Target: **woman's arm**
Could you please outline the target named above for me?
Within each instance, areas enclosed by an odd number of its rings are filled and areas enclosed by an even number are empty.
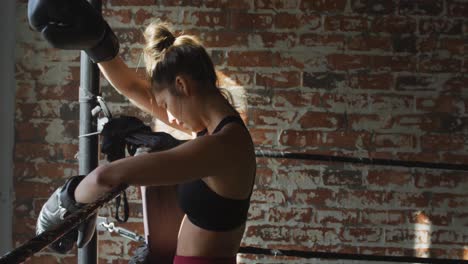
[[[141,79],[138,75],[127,66],[120,56],[116,56],[115,58],[109,61],[100,62],[98,65],[101,71],[105,77],[116,90],[121,94],[125,96],[134,104],[139,108],[155,117],[168,125],[184,132],[191,134],[192,131],[189,131],[185,128],[169,121],[166,110],[163,108],[158,106],[151,90],[151,84],[146,80]]]
[[[202,137],[185,143],[167,151],[157,152],[121,159],[97,168],[86,177],[78,186],[75,191],[75,198],[77,202],[86,203],[92,202],[98,198],[104,193],[121,184],[150,186],[153,185],[170,185],[189,181],[215,175],[223,175],[223,172],[239,170],[238,162],[245,157],[245,153],[241,149],[238,144],[224,140],[222,136],[212,136]]]

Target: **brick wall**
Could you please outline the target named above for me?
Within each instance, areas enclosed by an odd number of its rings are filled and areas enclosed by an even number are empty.
[[[245,0],[236,1],[103,0],[104,15],[121,39],[121,53],[130,66],[143,75],[141,32],[154,16],[173,23],[178,30],[196,34],[204,41],[219,71],[221,84],[232,92],[259,147],[312,153],[468,164],[468,58],[466,54],[468,33],[468,2],[460,0],[400,1],[332,0],[305,1]],[[290,249],[386,255],[398,255],[468,259],[468,174],[463,172],[270,159],[258,159],[258,175],[244,245]],[[26,21],[26,0],[18,2],[16,79],[17,83],[16,116],[14,245],[33,236],[36,216],[47,197],[68,177],[77,173],[77,164],[79,52],[51,50],[38,34],[29,31]],[[125,263],[136,245],[118,236],[101,233],[99,247],[101,263]],[[141,113],[103,81],[103,93],[115,113],[133,114],[151,122],[149,117]],[[143,233],[139,192],[135,189],[130,189],[131,215],[127,228]],[[315,263],[319,261],[241,255],[241,263]],[[56,256],[46,250],[36,255],[29,263],[75,263],[74,255]],[[100,210],[102,215],[110,215],[114,209],[109,205]],[[319,263],[351,263],[346,261],[325,261]]]

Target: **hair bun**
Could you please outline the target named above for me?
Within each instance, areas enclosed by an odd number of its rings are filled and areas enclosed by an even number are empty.
[[[157,49],[161,52],[165,49],[169,48],[175,41],[176,38],[169,32],[171,34],[161,39],[159,43],[156,46]]]
[[[145,29],[144,36],[146,40],[146,46],[147,50],[153,50],[157,52],[161,52],[165,49],[169,48],[174,43],[176,39],[172,33],[169,29],[169,25],[155,21],[154,21]]]

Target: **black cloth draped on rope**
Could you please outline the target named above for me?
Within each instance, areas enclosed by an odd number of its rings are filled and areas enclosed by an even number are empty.
[[[146,125],[138,118],[130,116],[121,116],[116,118],[112,118],[104,126],[101,135],[103,136],[101,148],[101,152],[106,155],[108,161],[111,162],[126,157],[125,149],[131,155],[133,156],[139,147],[146,147],[154,151],[163,151],[174,147],[182,143],[184,141],[178,140],[165,132],[153,132],[150,127]],[[127,222],[129,215],[128,201],[125,190],[120,195],[116,197],[116,210],[115,217],[118,222]],[[123,199],[123,218],[120,217],[120,207]]]

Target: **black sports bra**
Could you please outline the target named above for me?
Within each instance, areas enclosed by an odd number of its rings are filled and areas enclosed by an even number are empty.
[[[189,220],[194,224],[204,229],[214,231],[226,231],[234,229],[240,226],[246,222],[250,203],[250,196],[246,199],[234,199],[221,196],[212,190],[201,178],[194,181],[178,185],[177,190],[177,196],[180,208],[186,213]],[[213,134],[221,130],[226,124],[234,122],[241,124],[245,127],[245,125],[239,116],[227,116],[220,122],[213,132]],[[206,134],[207,130],[197,133],[197,136],[202,136]]]

